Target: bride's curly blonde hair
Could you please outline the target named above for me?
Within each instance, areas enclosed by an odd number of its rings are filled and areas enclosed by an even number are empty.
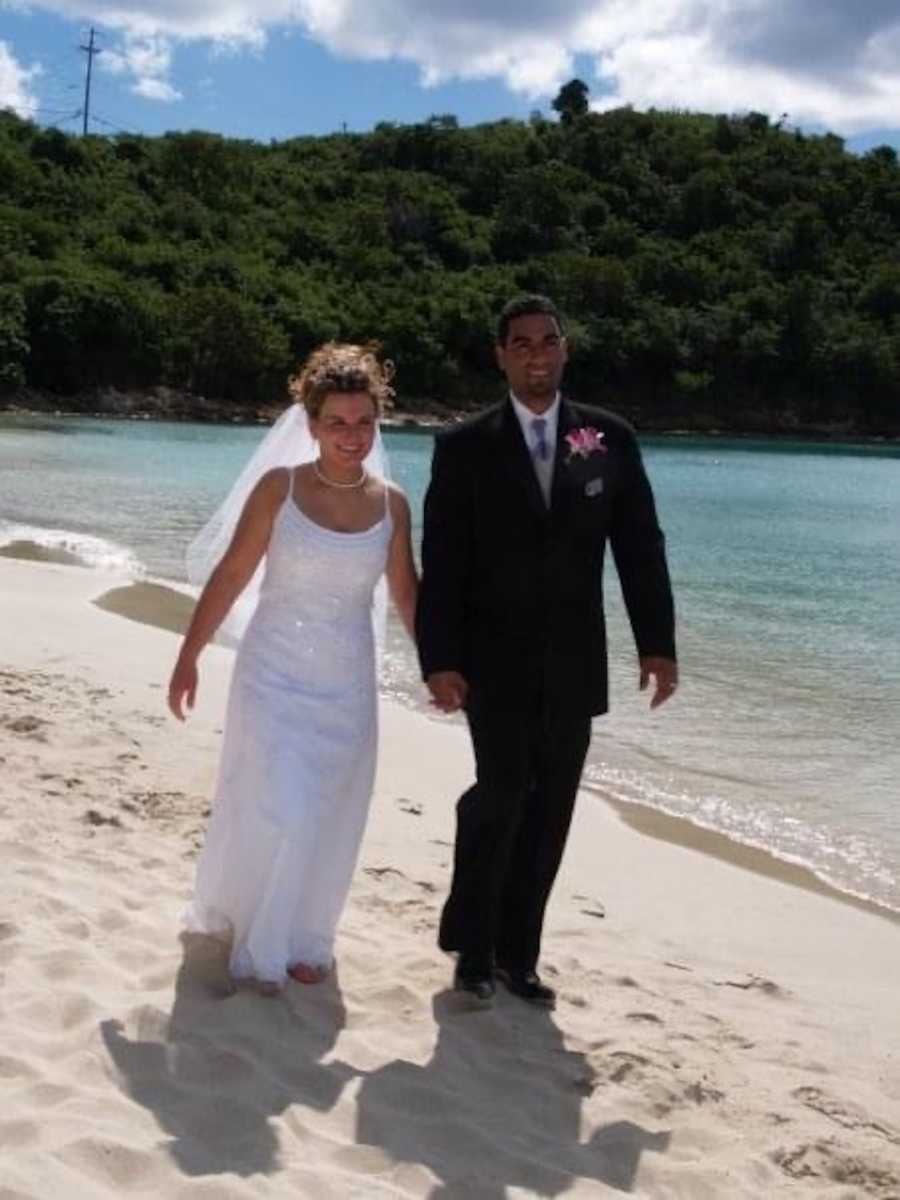
[[[372,397],[377,415],[381,416],[392,405],[394,392],[389,383],[395,372],[390,360],[380,361],[378,357],[379,343],[357,344],[329,342],[319,347],[309,355],[298,374],[288,380],[288,389],[294,401],[303,405],[309,418],[314,420],[319,417],[324,400],[329,394],[340,393],[366,392]]]

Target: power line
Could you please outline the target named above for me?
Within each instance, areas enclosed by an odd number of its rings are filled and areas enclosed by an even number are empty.
[[[65,115],[57,120],[47,123],[46,128],[57,128],[61,125],[78,119],[81,115],[81,111],[77,109],[67,115]]]
[[[33,114],[44,114],[50,116],[65,117],[69,117],[73,118],[81,116],[81,109],[77,108],[73,110],[69,108],[62,109],[38,107],[30,111]]]
[[[138,136],[142,136],[142,132],[136,128],[116,121],[112,121],[102,116],[95,111],[92,115],[92,121],[106,126],[112,129],[116,132],[130,133]]]

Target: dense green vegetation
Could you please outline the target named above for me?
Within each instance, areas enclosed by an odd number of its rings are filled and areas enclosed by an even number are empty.
[[[205,133],[77,138],[0,113],[0,395],[25,386],[65,396],[162,384],[234,403],[277,404],[287,374],[311,347],[325,338],[379,339],[396,363],[402,407],[466,407],[498,393],[491,348],[493,318],[504,300],[522,289],[547,291],[567,313],[574,350],[568,383],[579,397],[618,406],[646,427],[793,429],[830,426],[860,432],[900,432],[900,168],[889,146],[853,157],[835,136],[807,136],[772,124],[760,114],[731,117],[623,110],[593,115],[576,86],[554,104],[561,117],[460,128],[451,116],[412,126],[379,125],[373,132],[256,145]]]

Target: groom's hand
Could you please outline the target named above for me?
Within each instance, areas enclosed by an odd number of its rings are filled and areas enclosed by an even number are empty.
[[[646,689],[651,678],[655,678],[655,690],[650,702],[650,708],[654,709],[669,699],[678,687],[678,667],[676,661],[664,657],[648,656],[640,659],[640,676],[639,687],[642,691]]]
[[[428,676],[425,681],[431,695],[432,703],[443,712],[451,713],[457,711],[465,705],[468,689],[467,680],[457,671],[438,671]]]

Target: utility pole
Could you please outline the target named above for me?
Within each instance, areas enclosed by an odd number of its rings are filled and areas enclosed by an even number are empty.
[[[93,57],[101,52],[100,48],[95,46],[95,29],[91,26],[88,46],[81,45],[80,49],[87,54],[87,65],[83,114],[83,136],[86,136],[88,132],[90,97]]]

